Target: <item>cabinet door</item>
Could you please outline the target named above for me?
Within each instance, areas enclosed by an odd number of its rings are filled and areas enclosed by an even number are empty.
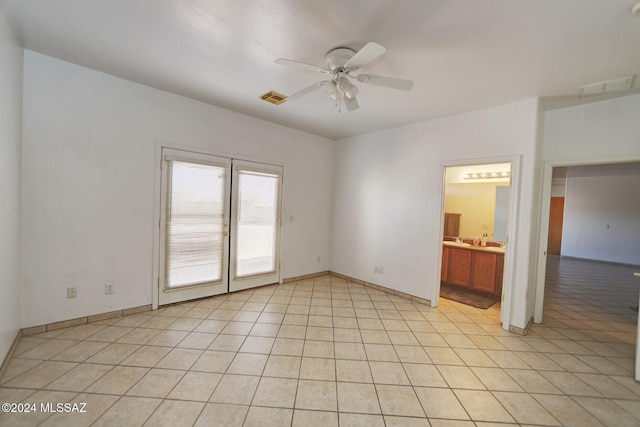
[[[448,283],[464,286],[468,287],[470,285],[471,261],[472,252],[470,250],[450,248],[450,256],[449,260],[450,264],[449,273],[449,278]]]
[[[444,248],[443,246],[442,256],[441,277],[441,282],[445,282],[445,284],[448,280],[449,272],[448,273],[449,265],[449,248],[445,246]]]
[[[479,291],[494,293],[495,289],[496,275],[496,267],[497,255],[492,253],[487,253],[478,251],[474,253],[474,257],[472,269],[472,278],[473,276],[472,288]]]
[[[497,256],[496,273],[495,294],[501,297],[502,293],[503,274],[504,266],[504,254],[498,254]]]

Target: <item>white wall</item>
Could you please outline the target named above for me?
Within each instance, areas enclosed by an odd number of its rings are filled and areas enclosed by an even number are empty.
[[[547,111],[544,115],[544,142],[542,148],[542,159],[547,165],[556,166],[600,164],[640,161],[640,95],[632,95],[604,101],[596,102],[574,107]],[[634,235],[623,236],[620,226],[629,227],[634,220],[637,228],[638,204],[637,187],[636,178],[627,176],[623,179],[611,177],[588,180],[584,178],[566,178],[566,209],[562,254],[567,255],[609,261],[638,263],[638,244],[630,242]],[[591,210],[591,220],[578,212],[578,206]],[[606,213],[598,202],[605,199],[609,202]],[[596,240],[601,241],[604,246],[595,248]],[[604,229],[605,222],[612,224],[608,230]],[[548,215],[542,215],[542,221],[548,221]],[[595,197],[594,201],[586,201],[590,197]],[[585,184],[592,185],[588,189]]]
[[[589,164],[635,160],[640,160],[640,94],[573,107],[547,111],[544,115],[544,141],[542,149],[542,160],[557,165]]]
[[[329,266],[333,147],[332,141],[249,117],[104,74],[26,50],[25,57],[23,192],[23,211],[22,326],[26,327],[152,303],[154,214],[155,150],[158,141],[235,157],[284,164],[284,219],[293,214],[294,222],[284,222],[282,274],[285,278],[327,270]],[[104,295],[104,282],[111,282],[117,291],[112,295]],[[77,299],[66,299],[67,286],[77,287]]]
[[[566,178],[563,178],[559,179],[552,179],[551,193],[551,197],[565,197],[566,195]]]
[[[20,328],[20,308],[19,263],[21,217],[21,151],[22,129],[22,88],[23,52],[18,43],[2,10],[0,10],[0,300],[2,304],[0,311],[0,363],[6,356]]]
[[[355,137],[337,141],[335,150],[334,207],[331,269],[336,272],[417,296],[431,299],[439,282],[439,252],[441,248],[441,202],[443,195],[442,163],[470,160],[470,164],[483,163],[476,160],[505,156],[522,155],[520,177],[521,187],[517,235],[512,237],[510,249],[516,258],[511,325],[523,328],[532,316],[532,302],[528,301],[530,244],[531,240],[538,101],[533,99],[503,106]],[[374,266],[383,266],[384,275],[374,274]]]
[[[562,255],[581,258],[629,264],[640,265],[640,191],[640,175],[623,175],[619,176],[579,177],[567,178],[562,246]]]

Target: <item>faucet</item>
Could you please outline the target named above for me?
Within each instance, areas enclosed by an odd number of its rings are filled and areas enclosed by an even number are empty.
[[[455,242],[457,243],[461,243],[462,241],[463,240],[459,237],[455,237]]]

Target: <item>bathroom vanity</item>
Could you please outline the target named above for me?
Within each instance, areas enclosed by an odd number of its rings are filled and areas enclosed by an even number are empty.
[[[502,286],[504,263],[504,248],[492,246],[475,246],[469,243],[444,241],[443,244],[441,282],[467,289],[500,297],[502,293]]]

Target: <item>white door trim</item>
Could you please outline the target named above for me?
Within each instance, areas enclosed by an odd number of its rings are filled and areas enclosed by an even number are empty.
[[[466,166],[499,163],[511,163],[511,194],[507,233],[509,240],[505,254],[502,297],[501,302],[501,315],[502,329],[509,330],[510,325],[515,274],[516,248],[518,226],[520,193],[521,155],[446,161],[441,163],[441,195],[439,205],[440,223],[439,236],[443,236],[444,226],[444,210],[446,179],[446,171],[447,167]],[[434,291],[431,298],[431,304],[434,308],[439,304],[440,290],[440,268],[437,268],[432,279],[435,284]],[[442,242],[440,238],[437,242],[438,266],[442,266]]]
[[[160,233],[159,258],[158,305],[164,305],[220,294],[228,292],[229,239],[228,234],[229,212],[229,202],[231,186],[231,159],[223,157],[166,148],[162,152],[162,176],[160,206],[160,220],[159,225]],[[169,193],[169,180],[170,162],[178,162],[213,167],[224,171],[221,199],[223,209],[219,224],[222,228],[219,230],[222,247],[220,255],[220,276],[215,281],[199,284],[170,288],[166,282],[166,265],[167,255],[166,251],[167,225],[167,208]]]
[[[154,211],[152,224],[153,246],[151,269],[151,280],[152,295],[151,306],[153,310],[158,309],[159,303],[160,258],[161,254],[160,247],[160,222],[161,210],[162,174],[161,168],[162,160],[162,153],[163,149],[172,149],[240,160],[273,165],[282,167],[283,170],[281,188],[281,203],[280,208],[282,213],[285,206],[286,201],[284,197],[284,193],[286,186],[286,181],[284,178],[284,171],[286,168],[286,162],[265,156],[258,157],[244,153],[215,150],[201,146],[197,147],[157,140],[156,139],[153,160],[154,177],[153,200]],[[283,227],[280,227],[279,253],[283,254]],[[282,283],[282,269],[285,261],[280,257],[279,279],[278,283]]]
[[[232,169],[233,182],[232,182],[231,205],[231,232],[229,274],[229,291],[232,292],[274,283],[279,283],[281,279],[280,274],[280,250],[282,215],[282,198],[283,168],[280,166],[250,161],[234,159]],[[275,264],[272,272],[241,277],[236,276],[237,260],[235,252],[238,246],[238,208],[240,192],[240,188],[238,185],[239,175],[243,170],[260,173],[276,175],[278,178],[277,199],[276,203],[277,207],[276,228],[274,247],[275,251]]]
[[[543,174],[541,187],[540,212],[539,217],[540,221],[538,226],[539,234],[538,238],[539,244],[536,271],[535,296],[534,305],[534,322],[538,324],[543,322],[543,315],[544,293],[546,270],[546,254],[548,239],[549,214],[552,185],[553,168],[560,167],[580,166],[610,164],[636,162],[640,161],[640,158],[600,157],[575,160],[569,159],[547,160],[542,163]]]

